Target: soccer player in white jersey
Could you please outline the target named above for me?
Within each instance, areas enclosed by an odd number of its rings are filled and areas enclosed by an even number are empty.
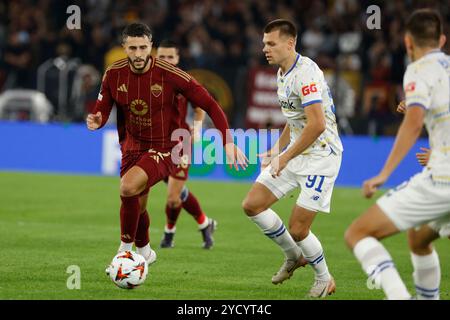
[[[440,296],[439,291],[441,272],[439,258],[431,243],[440,238],[450,238],[450,216],[445,219],[440,221],[433,221],[416,228],[408,229],[408,243],[410,250],[412,263],[414,268],[413,277],[416,290],[416,297],[420,300],[438,300]],[[431,153],[431,149],[425,148],[421,148],[422,152],[416,153],[416,157],[420,165],[427,166]],[[404,101],[401,101],[396,110],[401,113],[405,113],[406,109]]]
[[[294,24],[287,20],[279,19],[271,22],[265,26],[263,40],[264,46],[263,51],[270,65],[279,65],[277,78],[278,96],[282,111],[288,121],[279,139],[272,149],[262,154],[262,171],[243,201],[243,209],[253,222],[270,238],[279,245],[285,255],[285,261],[278,272],[272,278],[272,283],[278,284],[291,277],[296,268],[309,263],[315,271],[315,281],[309,293],[310,297],[324,297],[335,292],[335,281],[328,270],[321,243],[310,229],[317,212],[329,213],[333,187],[340,168],[343,148],[338,134],[332,97],[322,71],[312,60],[297,53],[295,49],[297,34]],[[291,213],[288,233],[281,219],[270,207],[289,192],[300,187],[301,192]]]
[[[351,249],[371,280],[380,283],[388,299],[407,299],[411,297],[396,268],[389,253],[379,241],[389,236],[433,221],[441,225],[450,216],[450,68],[450,57],[441,52],[440,48],[445,41],[445,37],[442,32],[442,23],[438,13],[429,9],[422,9],[414,12],[408,20],[404,40],[408,56],[412,62],[407,68],[404,77],[404,84],[406,112],[390,154],[379,174],[363,183],[363,194],[369,198],[383,185],[414,144],[420,134],[424,121],[428,132],[432,152],[426,167],[408,181],[389,191],[383,196],[348,228],[345,235],[346,242]],[[427,272],[434,273],[439,262],[435,250],[431,255],[421,257],[419,264],[428,265],[422,272],[420,286],[415,278],[416,290],[431,296],[439,292],[437,277],[427,277]]]

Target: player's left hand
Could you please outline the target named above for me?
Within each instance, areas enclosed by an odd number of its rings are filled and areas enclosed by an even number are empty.
[[[270,171],[273,178],[280,176],[281,172],[287,165],[289,160],[285,153],[272,159],[270,165],[271,165],[271,169]]]
[[[259,157],[261,161],[261,171],[265,169],[266,167],[270,165],[271,160],[273,159],[274,155],[272,155],[272,151],[270,150],[259,154],[257,154],[257,157]]]
[[[201,141],[201,129],[202,129],[201,125],[198,125],[194,124],[194,125],[190,127],[191,137],[192,135],[192,141],[195,143]]]
[[[239,167],[245,170],[248,166],[249,161],[245,154],[233,143],[227,143],[225,146],[225,150],[227,158],[227,161],[230,165],[230,169],[233,165],[237,171],[239,171]]]
[[[384,177],[380,175],[379,175],[372,178],[365,181],[364,180],[363,187],[363,195],[367,198],[371,198],[375,193],[378,189],[381,186],[385,183],[387,179]]]
[[[424,152],[418,153],[416,153],[416,157],[420,165],[425,166],[426,166],[429,160],[431,152],[431,149],[426,148],[422,147],[420,149]]]

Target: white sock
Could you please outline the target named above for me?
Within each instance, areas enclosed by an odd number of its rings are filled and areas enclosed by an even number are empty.
[[[137,247],[136,248],[137,253],[141,255],[146,259],[148,259],[150,255],[151,251],[151,246],[150,248],[149,242],[146,246],[142,247],[141,248]]]
[[[132,242],[128,243],[121,241],[121,243],[118,249],[118,252],[128,251],[132,251],[133,242],[132,244]]]
[[[209,223],[209,219],[207,216],[203,223],[199,224],[198,225],[198,229],[201,230],[207,227]]]
[[[252,217],[248,217],[263,231],[263,233],[267,236],[280,246],[285,255],[287,259],[292,260],[297,260],[301,253],[300,247],[298,247],[290,234],[287,230],[279,216],[270,208]]]
[[[176,226],[175,226],[171,229],[170,230],[166,224],[164,231],[167,233],[175,233],[176,231]]]
[[[301,241],[297,242],[297,244],[301,249],[305,258],[315,271],[315,277],[316,279],[325,281],[330,280],[331,276],[328,270],[323,251],[321,244],[317,237],[310,231],[307,237]]]
[[[428,255],[421,256],[411,253],[411,258],[414,269],[413,276],[418,300],[439,300],[439,290],[441,273],[440,269],[439,258],[437,252],[433,249],[432,253]]]
[[[410,299],[411,297],[396,268],[389,253],[379,241],[372,237],[366,237],[359,241],[355,246],[353,250],[354,254],[361,264],[363,269],[369,276],[370,281],[374,283],[379,283],[385,292],[387,299],[392,300]]]

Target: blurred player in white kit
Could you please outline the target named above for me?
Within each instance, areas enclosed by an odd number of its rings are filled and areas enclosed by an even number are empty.
[[[405,105],[406,109],[405,116],[397,134],[396,140],[389,156],[383,168],[378,175],[364,182],[363,189],[364,195],[369,198],[382,186],[415,143],[421,132],[424,122],[428,133],[432,152],[425,168],[410,179],[385,194],[361,216],[355,220],[347,230],[345,236],[346,242],[370,278],[379,282],[388,299],[410,299],[411,296],[401,278],[390,255],[379,240],[409,229],[410,241],[422,240],[429,243],[430,228],[435,233],[448,233],[448,225],[450,221],[450,134],[450,57],[439,50],[445,42],[440,15],[435,11],[428,9],[422,9],[414,12],[408,20],[404,39],[407,52],[412,62],[407,68],[404,77]],[[431,253],[422,255],[413,253],[414,277],[418,297],[438,299],[440,275],[439,260],[435,250],[428,248]]]

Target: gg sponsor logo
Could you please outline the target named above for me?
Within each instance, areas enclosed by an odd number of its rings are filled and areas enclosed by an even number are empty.
[[[148,111],[148,106],[146,102],[144,100],[140,99],[134,99],[130,104],[130,108],[132,112],[136,115],[141,116],[145,115]]]

